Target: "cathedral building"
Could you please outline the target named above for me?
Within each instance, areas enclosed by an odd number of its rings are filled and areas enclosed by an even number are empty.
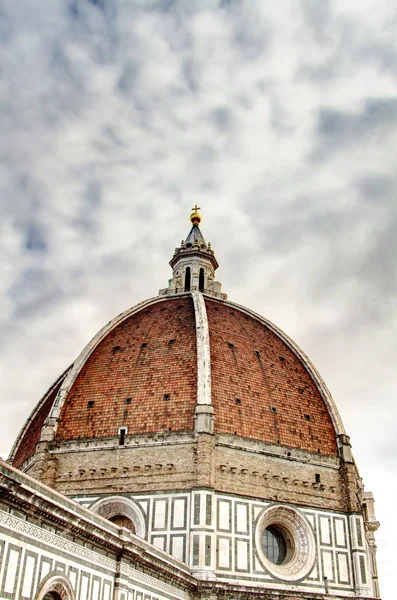
[[[229,300],[214,276],[218,265],[213,249],[200,232],[200,215],[196,206],[191,216],[191,230],[170,261],[173,277],[159,295],[130,308],[105,325],[36,405],[15,442],[8,462],[0,463],[0,600],[183,600],[204,599],[275,600],[379,598],[374,535],[377,525],[372,494],[364,491],[348,437],[334,401],[323,380],[301,349],[281,330],[265,318]]]

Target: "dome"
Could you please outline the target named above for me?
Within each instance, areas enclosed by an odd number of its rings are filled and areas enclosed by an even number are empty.
[[[43,425],[53,409],[56,397],[63,398],[57,418],[55,442],[75,440],[118,437],[120,428],[125,427],[128,435],[194,431],[199,387],[197,356],[199,330],[193,292],[178,295],[158,297],[127,311],[109,324],[90,343],[70,371],[62,376],[41,401],[17,443],[13,464],[18,467],[33,453]],[[211,390],[211,401],[213,408],[213,431],[329,455],[337,455],[335,415],[324,385],[304,354],[274,325],[250,311],[230,302],[203,295],[209,337]]]

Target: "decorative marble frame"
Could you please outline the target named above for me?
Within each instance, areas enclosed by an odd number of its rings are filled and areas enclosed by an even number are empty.
[[[260,561],[266,570],[273,578],[284,581],[293,582],[297,582],[308,576],[314,565],[316,558],[316,544],[314,535],[311,526],[305,517],[294,508],[281,505],[272,505],[262,511],[258,518],[255,529],[255,544],[258,557]],[[266,556],[262,548],[261,540],[264,529],[271,525],[276,526],[284,533],[287,543],[289,555],[288,559],[285,563],[278,565],[271,562]]]

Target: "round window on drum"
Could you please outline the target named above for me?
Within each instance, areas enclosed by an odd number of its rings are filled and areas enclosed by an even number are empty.
[[[281,530],[275,526],[269,526],[264,529],[262,536],[262,547],[266,557],[274,564],[279,565],[285,563],[287,555],[287,542]]]

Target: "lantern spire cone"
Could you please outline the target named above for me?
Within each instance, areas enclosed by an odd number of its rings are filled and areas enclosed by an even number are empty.
[[[169,281],[168,287],[159,291],[159,295],[165,295],[197,291],[202,292],[220,299],[226,299],[227,295],[221,292],[221,283],[215,281],[215,272],[219,265],[216,259],[210,243],[207,244],[202,234],[199,226],[201,222],[202,218],[199,212],[200,208],[196,204],[190,216],[192,226],[186,239],[181,241],[181,245],[175,249],[174,255],[169,263],[173,271],[173,277]]]

